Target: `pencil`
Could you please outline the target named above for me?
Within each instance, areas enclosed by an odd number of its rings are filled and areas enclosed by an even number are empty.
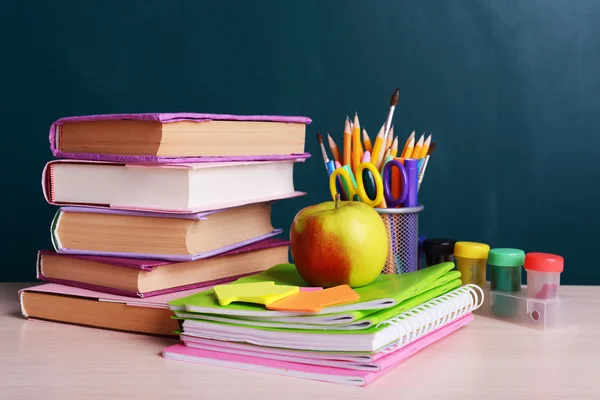
[[[350,123],[348,118],[346,118],[344,129],[344,139],[343,144],[344,142],[343,155],[343,165],[351,165],[352,143],[351,137],[352,138],[350,127]]]
[[[352,166],[352,171],[356,174],[357,169],[362,157],[361,152],[362,148],[361,139],[361,132],[359,120],[357,113],[355,113],[353,124],[352,137],[352,158],[351,162]]]
[[[371,159],[370,161],[373,165],[377,167],[378,166],[378,162],[379,154],[385,150],[383,149],[382,151],[382,144],[384,132],[384,125],[382,125],[376,137],[375,141],[371,155]]]
[[[432,134],[430,134],[424,142],[423,146],[421,149],[420,153],[417,157],[413,157],[419,159],[423,158],[427,155],[431,142],[432,138]]]
[[[425,157],[424,156],[424,161],[419,172],[418,173],[418,187],[417,191],[419,191],[422,182],[427,168],[428,162],[435,148],[436,145],[434,141],[429,148],[429,149]]]
[[[329,144],[334,160],[338,162],[341,162],[341,158],[338,146],[337,145],[329,133],[328,134],[328,140]]]
[[[415,145],[410,157],[404,157],[407,158],[418,158],[418,154],[419,155],[423,145],[424,137],[424,133],[419,139]]]
[[[373,148],[372,149],[372,144],[369,136],[365,128],[363,126],[363,142],[365,151],[372,152]]]
[[[408,144],[404,152],[401,157],[401,158],[408,159],[406,158],[411,158],[415,144],[415,138],[414,136],[409,139]]]
[[[395,137],[392,144],[390,152],[390,155],[394,158],[396,158],[398,151],[398,139],[399,138]]]
[[[403,156],[406,152],[406,151],[411,139],[414,139],[415,133],[414,129],[412,133],[411,133],[406,141],[402,151],[400,155],[401,156]],[[414,143],[413,141],[413,145],[414,147]]]
[[[393,141],[394,130],[394,126],[392,125],[391,127],[387,138],[386,149],[390,149],[392,145]]]

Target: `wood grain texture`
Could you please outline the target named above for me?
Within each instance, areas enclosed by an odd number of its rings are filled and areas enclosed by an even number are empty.
[[[597,373],[600,360],[600,319],[597,312],[600,307],[600,287],[562,287],[563,293],[576,297],[580,327],[558,332],[542,332],[478,316],[473,323],[426,349],[366,388],[359,388],[165,360],[159,355],[162,348],[176,342],[171,340],[51,323],[25,320],[20,315],[16,290],[29,284],[1,283],[0,288],[0,399],[132,399],[192,399],[263,398],[267,395],[277,395],[285,398],[370,399],[538,399],[600,399],[600,380]]]

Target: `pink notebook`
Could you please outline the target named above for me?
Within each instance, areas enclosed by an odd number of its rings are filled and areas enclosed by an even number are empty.
[[[121,120],[157,121],[163,123],[183,121],[192,121],[200,123],[213,120],[230,121],[248,121],[279,122],[303,124],[308,124],[312,122],[310,118],[297,116],[248,115],[211,114],[207,113],[142,113],[140,114],[114,114],[79,116],[68,117],[59,119],[51,125],[49,133],[49,140],[52,153],[56,158],[64,158],[85,160],[108,161],[131,163],[153,164],[170,163],[241,161],[262,161],[285,160],[310,157],[308,153],[295,154],[240,156],[229,156],[217,157],[213,156],[181,157],[169,157],[150,155],[111,155],[91,153],[69,153],[58,150],[57,145],[59,127],[66,122],[86,121]]]
[[[121,296],[145,298],[162,295],[169,293],[178,293],[183,291],[211,286],[231,282],[245,275],[239,275],[221,279],[203,282],[199,282],[183,286],[143,293],[134,292],[79,282],[67,280],[44,277],[40,263],[40,256],[44,254],[56,254],[51,251],[43,250],[38,253],[37,266],[37,278],[42,281],[51,282],[74,287],[118,295]],[[135,258],[98,256],[90,255],[65,255],[63,256],[78,259],[82,259],[125,268],[131,268],[143,271],[151,272],[155,267],[169,265],[169,268],[176,268],[180,262],[175,262],[160,260],[154,260]],[[267,239],[228,251],[212,257],[221,257],[280,246],[289,246],[289,241],[272,238]],[[179,297],[186,297],[182,293]]]
[[[286,376],[357,386],[366,386],[391,370],[421,350],[445,337],[473,320],[473,314],[468,314],[459,319],[438,329],[419,339],[383,356],[376,362],[378,370],[359,370],[312,364],[313,360],[307,358],[300,362],[294,362],[260,357],[193,348],[180,344],[175,345],[165,348],[162,353],[163,357],[167,359],[217,366],[221,366],[250,371],[254,371]]]

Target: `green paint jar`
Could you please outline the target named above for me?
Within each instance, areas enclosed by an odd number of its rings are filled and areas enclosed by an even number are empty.
[[[524,251],[519,249],[503,248],[497,248],[489,250],[488,259],[488,264],[490,267],[490,279],[492,291],[511,293],[512,292],[517,292],[521,290],[522,280],[521,276],[524,263],[525,255]],[[505,296],[496,296],[496,301],[492,306],[492,311],[494,315],[506,317],[514,316],[517,310],[516,298]]]

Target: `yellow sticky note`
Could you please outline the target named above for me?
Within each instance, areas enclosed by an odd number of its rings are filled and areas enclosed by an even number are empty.
[[[265,282],[259,282],[235,284],[218,285],[214,287],[214,291],[221,306],[225,306],[233,302],[242,302],[262,304],[267,305],[286,297],[299,292],[299,286],[276,285],[272,280]]]

